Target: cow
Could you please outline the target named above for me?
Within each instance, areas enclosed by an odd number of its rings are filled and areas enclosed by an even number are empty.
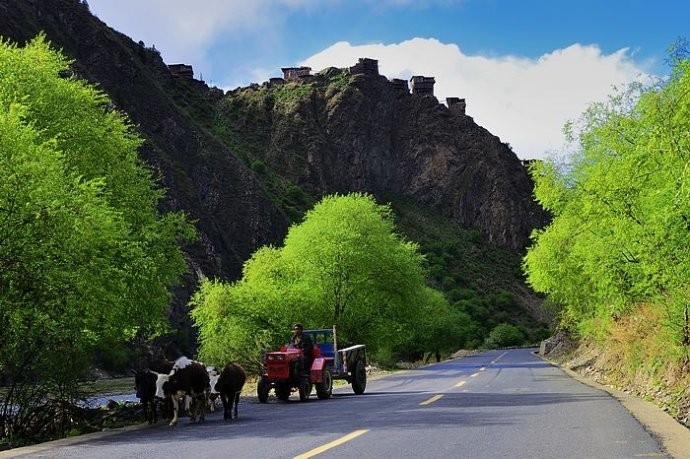
[[[134,378],[136,393],[136,397],[140,399],[140,403],[142,404],[146,421],[150,424],[153,424],[157,422],[157,415],[155,403],[156,389],[156,382],[158,377],[158,373],[153,372],[148,369],[145,369],[134,371]]]
[[[224,410],[224,421],[233,420],[233,404],[234,406],[234,418],[238,418],[238,406],[240,397],[240,393],[246,381],[246,373],[240,365],[233,363],[228,363],[222,371],[215,385],[215,390],[219,391]]]
[[[173,405],[173,417],[169,425],[172,426],[176,425],[178,421],[179,405],[179,398],[187,396],[191,397],[190,417],[192,422],[196,421],[198,411],[200,423],[205,420],[205,409],[208,404],[208,394],[210,390],[209,383],[209,376],[203,364],[192,360],[186,357],[181,357],[175,361],[172,369],[169,374],[159,374],[157,378],[156,387],[156,397],[170,397]]]
[[[149,424],[153,424],[157,422],[156,396],[156,383],[159,373],[169,373],[172,369],[174,363],[166,360],[159,360],[150,363],[146,369],[137,370],[133,370],[136,395],[143,407],[145,419]]]
[[[209,387],[210,385],[209,402],[209,408],[210,412],[215,412],[215,406],[219,393],[216,389],[216,384],[220,376],[220,372],[216,368],[212,366],[206,367],[210,380]]]

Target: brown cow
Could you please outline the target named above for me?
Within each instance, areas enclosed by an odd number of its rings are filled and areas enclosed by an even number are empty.
[[[246,373],[240,365],[233,363],[228,363],[222,371],[215,385],[215,390],[219,392],[224,409],[224,421],[233,420],[233,404],[234,406],[234,418],[238,418],[238,406],[240,397],[240,393],[246,381]]]

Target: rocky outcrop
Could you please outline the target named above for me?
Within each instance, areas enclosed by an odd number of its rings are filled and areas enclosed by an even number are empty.
[[[269,166],[316,195],[357,190],[370,192],[379,196],[402,195],[429,206],[466,227],[477,228],[494,244],[517,251],[526,247],[531,229],[544,225],[546,216],[532,198],[533,185],[523,165],[509,147],[463,113],[450,110],[433,96],[403,92],[384,77],[376,74],[351,74],[346,70],[330,69],[308,83],[293,83],[291,87],[265,85],[239,89],[228,94],[220,107],[232,107],[232,113],[250,113],[256,123],[234,122],[241,138],[257,138],[257,122],[268,127],[258,138],[256,149]]]

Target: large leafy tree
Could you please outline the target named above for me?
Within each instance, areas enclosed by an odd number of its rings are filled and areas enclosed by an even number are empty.
[[[291,322],[300,321],[308,327],[329,327],[337,324],[341,341],[365,343],[373,349],[388,349],[412,348],[421,352],[449,347],[447,336],[439,337],[437,332],[442,323],[451,319],[451,311],[442,295],[426,286],[421,266],[423,259],[414,243],[402,240],[395,232],[390,207],[377,204],[370,195],[355,193],[345,196],[327,196],[308,213],[303,222],[290,228],[283,248],[265,247],[257,251],[245,265],[242,279],[230,285],[214,281],[205,281],[194,298],[193,317],[200,330],[201,357],[218,364],[231,359],[250,361],[258,356],[263,346],[273,346],[285,339]],[[426,319],[438,315],[439,321]]]
[[[32,401],[21,399],[30,393],[19,389],[36,383],[50,385],[50,394],[68,397],[77,396],[75,381],[82,377],[94,350],[102,343],[131,339],[138,334],[147,335],[163,329],[170,288],[187,268],[178,244],[194,235],[183,214],[162,214],[156,209],[164,193],[155,185],[150,172],[136,157],[142,141],[122,114],[113,111],[106,96],[88,84],[69,76],[69,61],[53,50],[41,35],[23,48],[4,42],[0,43],[0,349],[0,374],[11,387],[5,394],[3,414],[11,412],[13,403],[29,409]]]
[[[653,303],[662,306],[663,327],[674,337],[665,348],[678,356],[688,354],[680,343],[688,344],[686,313],[690,295],[690,148],[690,61],[680,57],[676,59],[672,78],[654,87],[633,87],[612,97],[609,103],[594,105],[584,114],[580,131],[575,133],[580,147],[567,164],[553,159],[536,165],[533,169],[537,200],[555,216],[551,225],[533,236],[534,243],[524,260],[530,284],[564,307],[564,315],[579,331],[597,336],[605,335],[608,325],[633,311],[641,305]]]

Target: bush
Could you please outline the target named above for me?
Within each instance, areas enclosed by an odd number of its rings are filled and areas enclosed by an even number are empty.
[[[513,346],[517,346],[523,344],[525,337],[522,331],[516,326],[506,323],[502,323],[494,327],[484,343],[484,347],[489,348],[499,348]]]
[[[387,347],[380,347],[372,354],[370,358],[371,362],[376,364],[380,368],[391,368],[395,367],[395,357],[392,350]]]

